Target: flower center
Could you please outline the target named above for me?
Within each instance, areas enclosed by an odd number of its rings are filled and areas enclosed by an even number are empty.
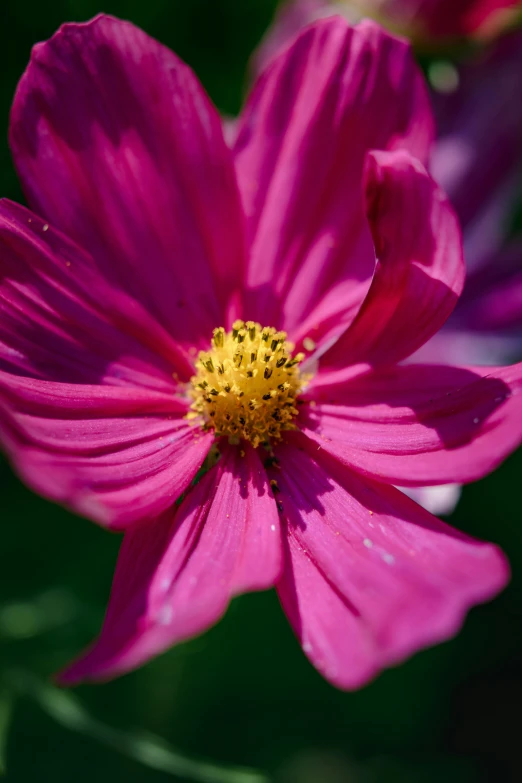
[[[280,440],[283,431],[296,428],[292,421],[298,413],[296,406],[296,398],[305,381],[298,367],[304,356],[301,352],[292,358],[293,344],[286,341],[286,333],[270,327],[262,327],[259,323],[238,321],[233,324],[233,331],[227,332],[221,327],[214,330],[211,351],[200,351],[196,363],[197,374],[191,379],[193,403],[189,417],[202,416],[207,428],[215,428],[217,436],[228,436],[233,442],[242,438],[248,440],[256,447],[273,439]]]

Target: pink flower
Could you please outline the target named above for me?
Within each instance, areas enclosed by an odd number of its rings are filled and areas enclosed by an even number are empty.
[[[436,49],[462,39],[482,41],[496,37],[508,28],[522,22],[522,3],[518,0],[283,0],[275,20],[258,53],[256,66],[260,67],[304,26],[320,18],[342,12],[351,23],[365,16],[373,17],[391,29],[408,37],[421,49]]]
[[[359,7],[363,13],[377,16],[383,21],[407,34],[421,45],[435,45],[462,38],[486,39],[499,34],[504,29],[514,23],[520,16],[522,5],[519,0],[352,0],[352,4]],[[339,0],[345,3],[350,6],[350,0]]]
[[[244,110],[232,153],[223,140],[220,118],[190,70],[170,52],[128,23],[102,16],[85,25],[66,25],[47,43],[38,45],[15,96],[10,143],[33,213],[8,201],[0,205],[0,424],[3,443],[20,475],[37,491],[125,534],[104,626],[96,644],[62,675],[63,682],[119,675],[216,622],[235,594],[274,586],[306,655],[329,680],[341,688],[358,688],[381,669],[457,632],[470,605],[489,599],[505,585],[509,571],[501,553],[446,526],[393,487],[473,481],[492,470],[522,440],[522,366],[481,369],[399,364],[439,329],[452,311],[463,285],[464,269],[458,224],[447,199],[424,169],[434,134],[426,91],[406,45],[367,21],[353,29],[337,17],[310,26],[258,81]]]

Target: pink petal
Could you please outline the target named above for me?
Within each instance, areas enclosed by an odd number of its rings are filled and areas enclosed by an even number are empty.
[[[10,143],[23,186],[33,208],[91,252],[102,273],[142,304],[171,335],[186,344],[207,344],[213,327],[226,321],[228,301],[240,285],[244,254],[242,215],[230,153],[223,139],[220,117],[189,68],[172,53],[130,23],[100,15],[86,24],[65,24],[48,42],[35,46],[28,68],[19,85],[12,109]]]
[[[167,395],[146,390],[108,386],[94,386],[58,383],[23,378],[0,372],[0,438],[19,474],[35,491],[105,525],[120,528],[154,516],[171,507],[186,488],[203,462],[212,442],[212,435],[202,433],[182,418],[187,406]]]
[[[304,27],[325,16],[339,13],[341,9],[332,5],[326,0],[287,0],[277,8],[274,18],[264,38],[252,58],[253,73],[257,75],[262,72],[269,64],[274,57],[280,54],[283,50]]]
[[[295,341],[309,335],[317,342],[336,333],[353,319],[367,290],[375,261],[371,237],[363,212],[362,175],[367,150],[405,148],[426,160],[432,136],[432,121],[424,84],[407,45],[368,21],[352,29],[340,16],[320,21],[306,29],[293,44],[268,67],[255,86],[240,120],[235,149],[237,173],[247,216],[252,247],[248,271],[245,310],[249,317],[287,329]]]
[[[360,377],[341,387],[323,388],[319,404],[302,407],[299,425],[321,448],[362,473],[395,484],[410,486],[429,484],[462,483],[473,481],[491,472],[505,457],[522,443],[522,363],[507,367],[464,368],[432,365],[408,365]]]
[[[300,436],[289,436],[289,444],[278,450],[281,472],[279,483],[288,533],[287,564],[278,589],[283,606],[306,654],[323,675],[338,687],[349,689],[361,687],[384,667],[396,664],[420,649],[453,636],[459,629],[469,608],[494,596],[508,581],[508,567],[500,551],[494,546],[476,541],[445,525],[394,488],[365,479],[323,456],[319,462],[309,454],[310,445]]]
[[[372,285],[356,319],[329,351],[321,358],[321,366],[328,375],[317,379],[317,384],[334,382],[335,372],[339,373],[338,381],[371,366],[395,363],[407,357],[438,331],[453,310],[464,283],[464,264],[458,222],[447,199],[419,162],[402,150],[391,153],[380,152],[369,154],[366,176],[368,218],[372,229],[378,261]]]
[[[61,675],[62,682],[69,684],[85,679],[95,679],[115,676],[138,666],[177,642],[200,633],[218,620],[225,611],[231,597],[242,591],[266,589],[276,582],[281,572],[281,543],[279,519],[271,491],[257,452],[248,446],[243,457],[239,448],[226,445],[218,465],[203,477],[182,503],[173,520],[170,515],[130,531],[125,535],[115,575],[110,602],[101,635],[93,647]]]
[[[194,371],[187,355],[141,306],[138,302],[105,281],[93,264],[92,258],[25,208],[3,200],[0,204],[0,368],[10,373],[57,381],[94,384],[100,383],[156,389],[169,394],[175,393],[177,388],[173,375],[186,382]]]
[[[40,493],[104,524],[120,528],[168,509],[185,489],[204,460],[213,438],[202,434],[184,419],[189,402],[180,396],[183,388],[172,376],[187,380],[192,369],[187,356],[135,301],[106,284],[86,254],[23,207],[0,202],[0,435],[3,445],[23,480]]]

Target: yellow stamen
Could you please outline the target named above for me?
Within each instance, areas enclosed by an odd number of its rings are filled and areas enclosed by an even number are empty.
[[[296,429],[293,420],[297,414],[296,399],[306,380],[300,372],[299,365],[305,354],[299,353],[292,357],[293,345],[286,340],[286,334],[271,327],[262,327],[259,323],[239,321],[234,322],[231,332],[226,332],[222,327],[214,329],[211,350],[200,352],[196,362],[197,374],[191,379],[193,403],[188,418],[202,417],[207,428],[215,428],[217,436],[226,436],[234,442],[244,439],[250,441],[254,447],[272,440],[281,440],[283,430]]]

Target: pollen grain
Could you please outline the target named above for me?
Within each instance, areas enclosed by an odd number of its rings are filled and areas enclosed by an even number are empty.
[[[249,441],[255,447],[279,440],[285,430],[296,429],[293,421],[297,415],[296,398],[306,381],[306,377],[300,372],[299,365],[305,354],[299,353],[292,357],[293,345],[286,340],[286,333],[254,322],[237,320],[230,332],[221,327],[214,330],[210,350],[200,352],[196,361],[196,374],[191,380],[191,394],[193,401],[188,417],[203,419],[205,429],[215,429],[217,436],[227,436],[231,442],[238,442],[242,439]]]

